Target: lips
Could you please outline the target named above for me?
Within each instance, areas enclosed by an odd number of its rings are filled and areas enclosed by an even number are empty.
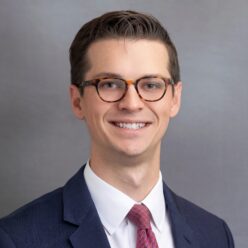
[[[111,123],[120,128],[126,129],[133,130],[135,130],[140,129],[145,127],[149,124],[146,122],[113,122]]]

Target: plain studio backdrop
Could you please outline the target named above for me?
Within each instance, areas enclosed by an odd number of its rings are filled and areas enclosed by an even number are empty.
[[[166,181],[174,191],[226,220],[232,230],[237,248],[246,248],[248,243],[248,199],[247,195],[248,183],[248,84],[247,80],[248,60],[248,0],[190,0],[186,1],[164,0],[90,0],[52,0],[0,0],[0,149],[0,216],[3,216],[35,198],[64,184],[88,158],[89,146],[89,138],[85,126],[73,116],[70,107],[68,89],[70,81],[70,70],[68,56],[69,46],[76,33],[84,23],[94,17],[111,10],[131,9],[150,13],[159,19],[168,30],[178,50],[183,84],[182,108],[179,114],[171,123],[162,147],[162,172]]]

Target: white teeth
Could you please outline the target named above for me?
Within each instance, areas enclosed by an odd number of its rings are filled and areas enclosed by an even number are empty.
[[[119,127],[121,128],[132,129],[139,129],[144,127],[145,125],[145,123],[116,123],[118,122],[114,123]]]

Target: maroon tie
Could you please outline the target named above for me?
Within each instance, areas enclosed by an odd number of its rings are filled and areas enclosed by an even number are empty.
[[[127,216],[130,221],[137,227],[137,237],[136,248],[158,248],[158,245],[154,234],[151,228],[150,221],[151,220],[150,213],[148,209],[145,205],[141,204],[135,204],[129,212]]]

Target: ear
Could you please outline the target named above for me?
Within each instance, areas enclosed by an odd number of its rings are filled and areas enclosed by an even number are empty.
[[[176,82],[178,83],[174,85],[174,95],[172,97],[170,113],[170,117],[172,118],[176,116],[180,109],[181,101],[182,86],[182,82],[180,81],[178,82]]]
[[[77,87],[74,85],[70,85],[69,89],[70,93],[70,98],[72,110],[75,115],[78,119],[84,119],[84,112],[82,106],[82,97],[79,91],[78,87]]]

